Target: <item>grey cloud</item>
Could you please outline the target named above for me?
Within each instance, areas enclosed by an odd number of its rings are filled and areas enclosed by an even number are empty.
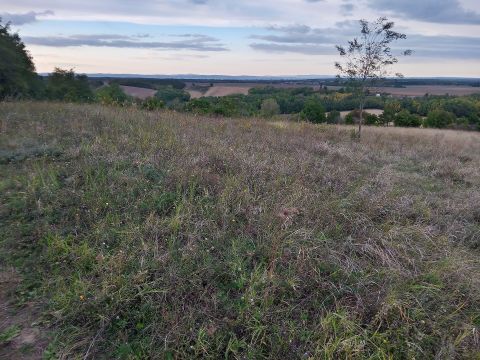
[[[463,59],[476,59],[480,58],[480,37],[443,36],[435,36],[411,35],[404,43],[405,47],[413,50],[416,57],[456,58]]]
[[[251,36],[252,39],[265,41],[263,43],[255,42],[250,45],[253,49],[266,52],[285,53],[296,53],[312,55],[318,55],[331,54],[336,40],[338,40],[338,31],[332,31],[332,29],[325,29],[313,28],[303,25],[281,26],[272,26],[266,29],[274,34],[269,34],[255,35]],[[333,32],[337,34],[337,39],[332,36]]]
[[[332,54],[332,47],[328,46],[305,44],[288,44],[266,43],[253,43],[249,46],[255,50],[273,53],[293,53],[309,55],[327,55]]]
[[[340,6],[341,12],[345,15],[352,15],[355,8],[354,4],[349,2],[345,2]]]
[[[158,49],[171,50],[186,50],[212,52],[228,51],[228,49],[216,39],[208,36],[191,34],[182,35],[187,39],[169,42],[151,41],[140,41],[141,37],[119,35],[113,34],[92,34],[88,35],[55,36],[43,37],[39,37],[27,36],[23,38],[26,44],[38,45],[56,47],[78,47],[82,46],[103,47],[128,48]]]
[[[271,26],[267,27],[267,30],[274,31],[278,31],[290,33],[302,33],[304,34],[310,32],[312,28],[306,25],[296,24],[298,25],[280,26]]]
[[[480,24],[480,14],[463,8],[461,4],[458,0],[404,0],[400,1],[382,0],[369,0],[369,6],[373,9],[381,10],[395,15],[399,15],[404,18],[413,19],[429,22],[438,23],[463,24]]]
[[[54,12],[50,10],[39,12],[32,11],[24,13],[0,13],[0,18],[6,22],[10,22],[14,25],[22,25],[38,21],[38,16],[54,15]]]
[[[252,39],[264,41],[251,43],[249,47],[259,51],[275,53],[295,53],[311,55],[337,55],[335,44],[344,44],[359,34],[360,28],[358,22],[349,20],[337,23],[335,28],[311,28],[307,26],[298,25],[283,27],[268,27],[273,34],[252,35]],[[475,59],[480,57],[480,37],[442,36],[429,36],[414,34],[407,36],[407,40],[403,40],[393,47],[393,51],[399,54],[405,49],[413,49],[415,57],[430,58],[434,57],[441,58]]]
[[[175,35],[171,35],[174,37],[187,38],[193,39],[198,42],[215,42],[219,41],[219,40],[213,37],[207,35],[199,34],[179,34]]]
[[[252,39],[261,40],[276,43],[292,43],[315,44],[320,44],[329,43],[330,39],[329,37],[324,35],[320,33],[311,33],[307,34],[293,34],[271,35],[255,35],[251,36]]]

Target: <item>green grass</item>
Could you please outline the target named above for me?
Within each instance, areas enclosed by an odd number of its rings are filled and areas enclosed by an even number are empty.
[[[5,329],[4,331],[0,332],[0,345],[3,345],[11,341],[20,334],[21,329],[18,326],[14,325]]]
[[[46,356],[63,358],[176,359],[192,358],[275,359],[477,359],[480,354],[480,234],[480,135],[471,133],[367,128],[361,142],[351,139],[349,128],[290,123],[272,123],[255,119],[221,119],[194,117],[170,112],[148,113],[130,109],[44,103],[1,103],[0,108],[0,191],[1,261],[20,270],[24,279],[18,292],[21,301],[32,301],[43,305],[43,320],[54,338]]]

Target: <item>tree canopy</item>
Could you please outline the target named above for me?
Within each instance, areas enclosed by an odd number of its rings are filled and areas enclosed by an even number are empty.
[[[9,22],[3,25],[0,18],[0,100],[9,97],[18,97],[31,95],[34,90],[36,81],[39,81],[35,72],[35,67],[32,58],[26,49],[24,44],[17,33],[12,33]]]

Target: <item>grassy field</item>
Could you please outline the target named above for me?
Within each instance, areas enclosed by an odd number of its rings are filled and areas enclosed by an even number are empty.
[[[196,359],[480,359],[480,133],[412,129],[366,128],[360,142],[352,138],[350,128],[250,119],[211,119],[170,112],[149,113],[127,108],[39,103],[0,103],[0,259],[3,273],[20,278],[14,287],[0,289],[1,307],[9,311],[11,320],[0,331],[0,355],[19,359],[42,346],[45,358]],[[37,329],[37,343],[15,347],[11,345],[27,326]],[[27,311],[29,321],[19,322],[16,312]]]

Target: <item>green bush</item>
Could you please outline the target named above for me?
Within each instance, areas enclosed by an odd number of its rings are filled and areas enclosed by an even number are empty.
[[[68,70],[57,68],[55,68],[53,72],[49,76],[47,81],[46,94],[47,98],[53,100],[57,100],[71,102],[89,102],[93,101],[95,97],[89,85],[87,75],[77,75],[72,69]]]
[[[300,115],[302,119],[314,123],[322,123],[326,121],[325,110],[321,103],[317,100],[313,99],[309,99],[306,103]]]
[[[165,103],[161,100],[155,97],[149,97],[141,102],[141,108],[145,110],[151,111],[164,108],[165,107]]]
[[[155,97],[162,101],[169,106],[175,104],[188,102],[190,99],[190,94],[182,89],[177,89],[171,86],[166,86],[160,88],[155,95]]]
[[[341,113],[338,111],[334,110],[329,112],[326,119],[327,123],[332,124],[336,124],[340,122],[341,118]]]
[[[422,119],[419,115],[413,114],[412,114],[407,110],[403,110],[396,114],[394,118],[394,122],[395,126],[402,127],[420,127],[422,124]]]
[[[425,121],[425,126],[432,128],[445,128],[455,123],[456,119],[455,115],[453,113],[440,109],[430,111]]]
[[[276,100],[272,98],[268,98],[270,99],[267,99],[262,102],[260,112],[262,116],[267,117],[271,117],[280,113],[280,108]]]
[[[123,91],[118,84],[114,83],[103,87],[96,91],[96,100],[102,104],[107,105],[123,105],[127,103],[130,99]]]
[[[378,126],[380,123],[379,117],[377,115],[366,112],[364,118],[364,123],[367,125],[373,125]]]
[[[186,105],[186,110],[193,113],[200,114],[207,114],[212,112],[213,111],[213,107],[211,103],[207,99],[203,98],[197,98],[195,99],[191,99]]]

